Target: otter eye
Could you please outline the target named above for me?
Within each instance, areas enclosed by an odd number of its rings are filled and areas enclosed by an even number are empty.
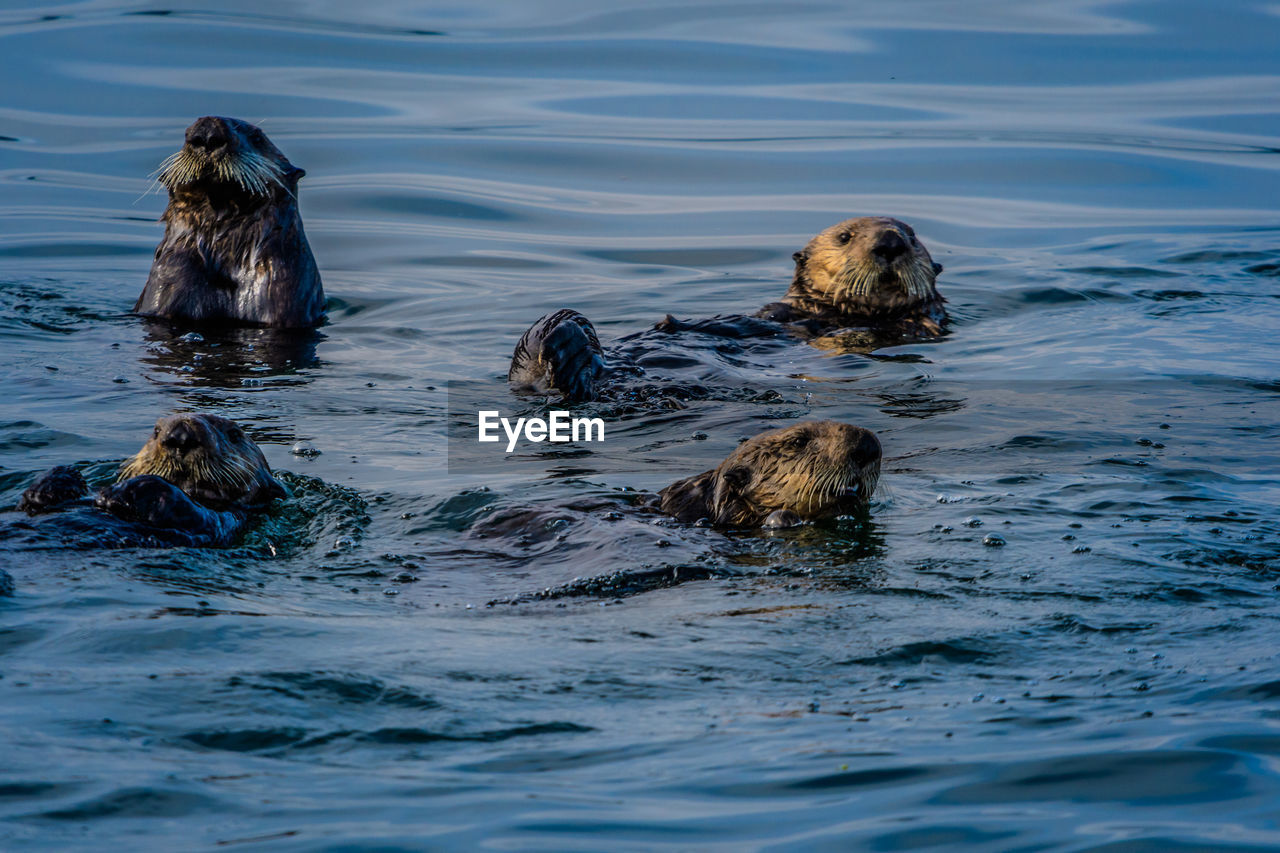
[[[810,442],[810,435],[807,433],[801,433],[792,437],[789,442],[789,446],[794,450],[801,450]]]
[[[158,438],[160,434],[160,429],[158,425],[153,429],[153,437]]]
[[[851,240],[852,234],[847,231],[840,233],[837,237],[837,242],[842,245],[847,244]]]
[[[238,441],[244,438],[244,433],[239,427],[232,427],[228,432],[229,437],[234,441]]]

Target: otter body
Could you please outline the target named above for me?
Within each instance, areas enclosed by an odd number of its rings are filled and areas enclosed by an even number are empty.
[[[187,129],[184,147],[162,164],[158,180],[168,188],[169,202],[162,217],[166,229],[145,286],[134,308],[135,313],[191,324],[222,324],[298,328],[318,326],[324,315],[324,295],[318,270],[304,232],[297,202],[298,181],[306,172],[292,165],[259,128],[237,119],[211,116],[198,119]]]
[[[908,224],[889,217],[867,217],[847,220],[822,231],[793,257],[797,266],[791,283],[783,298],[750,316],[732,315],[697,321],[681,321],[669,315],[654,327],[659,332],[695,331],[727,338],[755,338],[788,334],[830,348],[865,351],[907,340],[936,338],[944,332],[945,300],[936,289],[936,276],[942,271]],[[608,380],[603,351],[591,322],[578,312],[565,309],[541,317],[521,338],[512,360],[509,381],[517,391],[557,392],[567,403],[597,399]],[[618,353],[615,362],[626,363],[625,353]]]
[[[789,527],[803,522],[852,513],[866,507],[879,478],[881,446],[873,432],[830,420],[806,422],[764,433],[744,442],[716,468],[674,483],[660,492],[657,508],[683,522],[707,521],[713,525],[725,527]]]
[[[60,465],[40,477],[23,495],[17,508],[31,516],[57,514],[67,522],[68,531],[91,544],[99,540],[137,546],[181,545],[213,548],[231,544],[254,514],[288,493],[286,487],[275,478],[260,450],[235,422],[215,415],[174,415],[158,419],[150,441],[121,467],[118,482],[93,494],[77,469]]]

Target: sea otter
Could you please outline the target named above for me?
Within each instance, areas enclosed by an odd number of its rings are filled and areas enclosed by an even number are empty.
[[[790,527],[803,522],[849,514],[866,507],[880,476],[881,446],[873,432],[832,420],[805,422],[760,434],[744,442],[714,469],[673,483],[660,492],[657,508],[683,522],[706,520],[716,527]]]
[[[135,306],[134,313],[195,325],[252,325],[282,328],[315,327],[323,318],[325,299],[318,270],[303,229],[297,201],[298,181],[306,172],[292,164],[259,128],[238,119],[206,115],[187,127],[184,146],[162,163],[156,179],[168,189],[169,201],[162,218],[166,228],[145,286]]]
[[[901,339],[938,337],[943,331],[945,300],[936,289],[936,278],[944,268],[934,261],[909,224],[890,217],[866,217],[847,220],[817,233],[802,250],[793,255],[796,266],[791,285],[780,302],[767,305],[755,316],[774,321],[802,326],[812,335],[823,335],[847,327],[864,328]]]
[[[936,276],[942,271],[908,224],[889,217],[867,217],[847,220],[822,231],[793,257],[797,266],[790,286],[781,301],[769,304],[751,316],[731,315],[699,321],[680,321],[669,315],[654,327],[659,332],[696,331],[733,338],[759,337],[787,333],[825,346],[870,351],[878,346],[941,336],[946,319],[944,300],[936,288]],[[515,391],[558,395],[568,403],[595,400],[607,389],[609,373],[627,362],[626,351],[607,360],[591,322],[577,311],[563,309],[541,317],[522,336],[515,349],[507,377]]]
[[[273,475],[260,449],[234,421],[215,415],[177,414],[159,418],[152,435],[139,452],[122,465],[116,482],[93,495],[80,472],[69,466],[59,466],[44,474],[24,492],[17,508],[31,516],[67,512],[78,513],[75,527],[90,530],[99,524],[84,514],[111,519],[111,539],[125,545],[182,545],[204,547],[230,545],[255,513],[288,494],[286,487]]]

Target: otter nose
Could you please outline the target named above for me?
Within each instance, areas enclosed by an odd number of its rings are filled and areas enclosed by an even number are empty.
[[[909,247],[906,241],[896,229],[888,229],[881,234],[872,248],[872,252],[886,262],[890,262],[907,253]]]
[[[859,466],[865,466],[880,460],[882,452],[881,446],[875,435],[866,431],[859,439],[853,450],[852,457]]]
[[[221,147],[228,143],[230,136],[224,123],[216,117],[209,116],[198,119],[186,130],[186,143],[189,147],[211,151]]]
[[[187,423],[179,423],[168,430],[160,442],[167,448],[184,453],[194,448],[200,444],[199,434]]]

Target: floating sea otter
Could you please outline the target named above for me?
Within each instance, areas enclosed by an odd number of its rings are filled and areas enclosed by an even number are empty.
[[[714,469],[676,482],[659,492],[658,510],[690,523],[704,519],[716,527],[791,527],[798,523],[849,514],[866,506],[880,477],[881,446],[873,432],[851,425],[828,420],[805,422],[763,433],[744,442]]]
[[[879,345],[940,336],[946,319],[944,300],[934,285],[943,266],[934,262],[909,225],[886,216],[851,219],[821,231],[794,257],[796,268],[792,283],[781,301],[767,305],[753,316],[730,316],[695,322],[679,321],[670,315],[655,327],[659,332],[700,331],[731,337],[750,337],[786,331],[804,339],[832,340],[843,348],[872,349]],[[541,317],[518,341],[507,377],[514,389],[539,393],[557,393],[569,403],[596,399],[603,392],[610,367],[592,324],[585,316],[567,308]]]
[[[176,414],[158,419],[150,441],[121,467],[118,482],[92,495],[81,473],[70,466],[58,466],[40,477],[23,495],[17,508],[31,516],[78,509],[128,523],[110,532],[122,545],[151,545],[224,546],[232,543],[253,515],[289,492],[273,475],[261,451],[236,423],[220,416]],[[95,522],[80,517],[81,527],[92,528]]]
[[[882,455],[880,442],[872,431],[840,422],[827,420],[802,422],[762,433],[746,440],[713,469],[674,482],[654,495],[640,495],[628,503],[671,516],[682,523],[725,528],[781,528],[865,512],[878,484]],[[547,523],[554,518],[593,513],[607,507],[614,516],[615,502],[601,502],[598,496],[567,507],[559,506],[552,516],[537,508],[498,507],[478,524],[477,531],[486,538],[497,535],[517,535],[527,543],[530,532],[560,529]]]
[[[144,289],[135,306],[135,313],[191,324],[255,325],[282,328],[314,327],[322,321],[325,300],[317,267],[305,235],[297,201],[298,181],[306,172],[292,165],[259,128],[234,118],[208,116],[197,119],[187,130],[184,147],[163,162],[157,179],[169,189],[169,203],[162,217],[166,228]]]

